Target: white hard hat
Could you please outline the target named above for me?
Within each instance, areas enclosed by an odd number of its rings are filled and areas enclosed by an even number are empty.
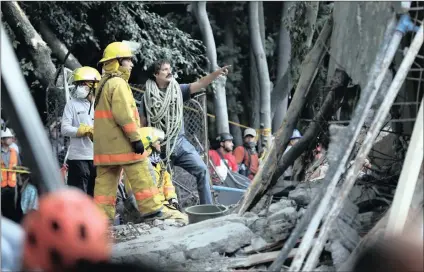
[[[14,136],[9,128],[4,129],[6,130],[1,130],[1,138],[14,137]]]
[[[252,128],[248,128],[244,130],[244,136],[242,137],[245,137],[249,135],[254,136],[252,137],[256,137],[256,131]]]
[[[302,136],[300,132],[298,131],[300,130],[294,129],[293,133],[290,139],[292,140],[293,139],[297,139],[302,138]]]

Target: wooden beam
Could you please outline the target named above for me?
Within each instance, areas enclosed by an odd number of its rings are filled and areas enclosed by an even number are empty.
[[[410,143],[406,155],[394,198],[389,216],[388,226],[386,230],[386,236],[402,235],[403,230],[411,204],[412,198],[417,182],[421,164],[422,164],[424,154],[423,153],[423,132],[424,128],[423,123],[423,114],[424,100],[422,100],[421,104],[414,127]]]

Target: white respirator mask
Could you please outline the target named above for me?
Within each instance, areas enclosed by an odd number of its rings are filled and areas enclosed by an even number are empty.
[[[86,99],[90,92],[90,90],[88,86],[86,86],[79,85],[75,87],[74,96],[75,98],[80,99]]]

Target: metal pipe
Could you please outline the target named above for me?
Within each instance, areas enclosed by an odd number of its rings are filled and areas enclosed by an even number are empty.
[[[336,169],[334,173],[328,173],[326,179],[330,179],[330,183],[322,200],[316,211],[303,238],[296,255],[290,267],[290,271],[296,272],[300,270],[304,260],[312,244],[314,236],[323,217],[326,213],[330,202],[340,178],[345,170],[345,166],[353,149],[354,145],[370,109],[379,90],[382,82],[398,48],[401,40],[405,32],[409,29],[413,29],[408,22],[412,23],[410,19],[407,15],[402,15],[391,40],[388,46],[382,62],[381,69],[375,79],[376,80],[369,79],[366,87],[363,92],[363,97],[366,106],[361,110],[361,104],[360,102],[355,110],[355,115],[346,131],[346,133],[350,142],[346,144],[347,148],[342,150],[344,154],[334,162],[338,164],[332,167]]]
[[[411,45],[406,57],[402,62],[397,73],[390,86],[379,109],[376,114],[364,141],[352,166],[348,172],[345,180],[339,192],[338,196],[332,206],[323,224],[319,235],[303,269],[305,271],[311,271],[315,268],[322,250],[327,239],[332,226],[336,220],[343,206],[344,201],[348,196],[356,180],[356,178],[366,158],[372,147],[375,140],[384,124],[385,118],[389,112],[392,104],[395,100],[398,93],[402,85],[417,54],[423,43],[423,26],[421,26]],[[422,150],[423,146],[422,139],[422,121],[420,125],[421,140],[420,143],[421,150],[420,161],[416,168],[417,171],[413,173],[411,178],[417,177],[419,172],[419,167],[423,156]],[[405,197],[412,197],[413,190],[404,196]],[[418,127],[415,125],[414,133]],[[392,209],[397,208],[393,204]],[[421,105],[421,115],[423,105]],[[411,153],[410,148],[407,153]],[[406,219],[406,215],[401,219]],[[403,226],[400,222],[399,227]]]
[[[347,132],[348,136],[346,141],[350,139],[350,143],[345,142],[348,149],[339,149],[335,151],[336,157],[340,164],[336,167],[332,166],[329,170],[322,186],[322,188],[309,205],[305,213],[295,227],[273,264],[269,267],[268,271],[280,272],[282,266],[288,255],[316,211],[318,205],[331,181],[338,180],[338,178],[344,170],[344,167],[356,141],[356,139],[365,120],[365,115],[369,110],[381,84],[381,83],[391,61],[389,62],[385,61],[386,52],[392,39],[393,33],[396,26],[396,18],[394,13],[389,21],[385,32],[384,37],[377,54],[373,65],[370,70],[370,74],[359,103],[355,111],[354,119],[349,127],[354,128]],[[311,240],[316,233],[309,230],[308,237],[303,236],[303,240],[307,238]],[[296,258],[304,259],[304,256],[297,254],[293,261],[296,261]],[[362,111],[364,111],[364,115],[361,116]],[[304,244],[304,246],[311,241],[309,241]],[[299,266],[299,262],[295,265]]]
[[[230,187],[218,186],[214,185],[212,186],[214,190],[219,191],[235,192],[239,192],[243,193],[247,191],[248,190],[235,188]]]
[[[1,31],[1,61],[2,89],[3,101],[2,105],[11,118],[13,126],[18,135],[21,135],[20,141],[23,148],[26,152],[24,159],[25,164],[29,166],[34,176],[35,180],[39,183],[42,190],[47,192],[55,190],[64,186],[61,182],[59,167],[53,156],[49,142],[33,100],[18,63],[18,61],[10,41],[3,26],[4,25],[0,25]]]

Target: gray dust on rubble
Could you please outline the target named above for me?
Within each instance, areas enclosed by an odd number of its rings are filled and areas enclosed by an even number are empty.
[[[113,233],[117,242],[114,247],[114,260],[152,260],[156,265],[171,271],[231,271],[230,266],[245,262],[250,254],[269,251],[266,247],[277,244],[283,244],[308,207],[307,206],[317,193],[323,180],[319,180],[311,184],[301,183],[289,193],[289,197],[285,197],[263,209],[255,212],[248,212],[241,216],[233,213],[225,216],[185,226],[181,223],[172,219],[158,220],[152,222],[114,227]],[[360,238],[357,232],[360,228],[360,222],[358,218],[358,208],[350,199],[345,205],[332,231],[324,250],[330,255],[336,268],[346,259],[358,243]],[[253,265],[256,271],[265,271],[272,261],[268,261],[264,264]],[[335,271],[333,266],[325,266],[323,262],[316,271]],[[172,264],[171,268],[166,266]]]

